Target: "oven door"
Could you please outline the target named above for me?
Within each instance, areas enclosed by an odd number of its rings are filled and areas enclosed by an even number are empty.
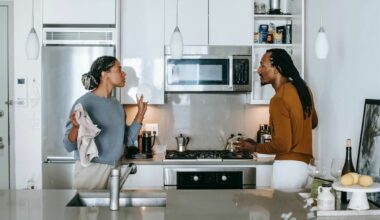
[[[226,167],[204,166],[198,166],[196,167],[168,167],[164,168],[164,184],[166,188],[187,189],[231,189],[256,188],[256,169],[253,167]]]

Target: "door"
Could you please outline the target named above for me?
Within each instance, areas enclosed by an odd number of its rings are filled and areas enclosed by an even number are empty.
[[[208,28],[209,24],[208,19],[208,0],[178,0],[178,26],[181,32],[183,39],[185,45],[208,45]],[[173,32],[176,25],[177,0],[165,0],[165,45],[170,45],[171,36]]]
[[[249,46],[252,45],[253,29],[253,19],[252,12],[253,4],[251,0],[209,0],[209,45],[245,45]]]
[[[9,189],[10,185],[9,176],[10,178],[9,161],[9,109],[7,104],[8,100],[9,90],[8,92],[9,82],[9,70],[8,53],[9,49],[8,47],[9,41],[8,36],[8,7],[0,4],[0,80],[0,143],[0,189]]]

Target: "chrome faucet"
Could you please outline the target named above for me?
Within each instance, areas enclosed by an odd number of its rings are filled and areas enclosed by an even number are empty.
[[[121,178],[120,175],[120,167],[115,165],[115,168],[112,169],[110,177],[110,202],[109,206],[110,210],[119,210],[119,203],[120,191],[125,182],[130,174],[135,174],[137,171],[137,166],[133,163],[129,163],[127,169],[125,173]]]

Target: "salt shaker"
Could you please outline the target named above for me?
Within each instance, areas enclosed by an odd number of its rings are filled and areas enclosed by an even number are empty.
[[[331,191],[331,184],[329,183],[323,183],[321,187],[320,185],[318,188],[317,205],[318,210],[324,211],[335,210],[335,198]]]

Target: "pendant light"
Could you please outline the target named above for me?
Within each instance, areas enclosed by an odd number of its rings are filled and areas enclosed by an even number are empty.
[[[183,54],[183,40],[182,35],[178,26],[178,0],[177,0],[176,17],[176,26],[171,37],[171,41],[170,45],[171,49],[171,54],[173,59],[181,59]]]
[[[318,34],[316,39],[315,46],[316,55],[318,59],[326,59],[328,54],[329,48],[328,42],[327,35],[323,27],[322,15],[321,18],[321,23]]]
[[[32,0],[32,27],[27,38],[26,45],[26,54],[27,58],[31,60],[35,60],[38,59],[40,47],[39,43],[39,39],[34,27],[34,0]]]

